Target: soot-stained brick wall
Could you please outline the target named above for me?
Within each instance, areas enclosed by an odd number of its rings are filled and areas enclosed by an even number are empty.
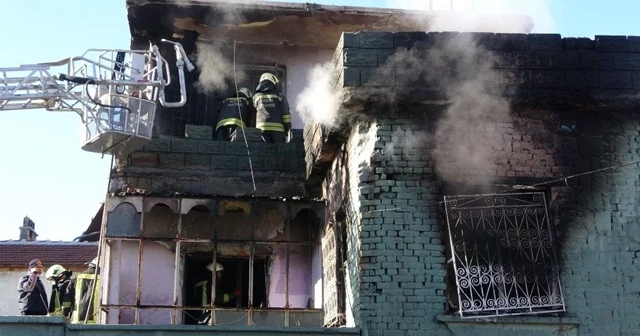
[[[309,196],[305,184],[304,147],[301,130],[293,130],[292,142],[279,144],[266,143],[261,140],[259,129],[246,128],[244,133],[239,132],[235,141],[220,141],[212,140],[211,126],[186,125],[186,138],[155,138],[141,150],[129,154],[127,158],[118,162],[112,176],[109,191],[115,194],[140,193],[150,195],[173,196],[181,195],[204,196],[239,196],[302,197]]]
[[[585,335],[638,334],[640,299],[638,260],[640,224],[638,215],[640,181],[637,164],[627,164],[640,160],[640,111],[632,99],[638,92],[633,80],[640,68],[637,37],[598,37],[594,39],[563,39],[556,35],[486,35],[469,57],[457,47],[447,56],[407,59],[385,69],[399,52],[406,56],[417,43],[450,37],[457,34],[345,33],[336,54],[336,88],[344,94],[340,114],[351,118],[342,124],[340,137],[322,136],[323,141],[345,138],[341,145],[330,144],[333,161],[324,177],[329,209],[346,208],[349,257],[347,264],[347,323],[363,326],[372,335],[452,335],[457,331],[435,316],[449,313],[455,282],[447,272],[448,247],[442,197],[448,195],[544,190],[554,236],[566,309],[562,317],[575,319],[576,326],[568,328],[549,319],[538,334]],[[307,165],[322,161],[322,144],[307,143]],[[438,76],[421,75],[410,80],[424,85],[408,88],[406,78],[396,77],[402,70],[426,74],[422,66]],[[394,73],[393,81],[371,83],[363,73]],[[504,332],[518,334],[513,324],[500,325],[500,316],[495,320]],[[476,71],[463,71],[465,63],[478,65]],[[423,43],[421,55],[435,55]],[[444,72],[452,57],[458,64]],[[509,80],[504,80],[504,69],[508,68]]]

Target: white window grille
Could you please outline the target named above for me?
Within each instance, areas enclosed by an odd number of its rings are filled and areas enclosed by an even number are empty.
[[[561,312],[565,310],[553,240],[553,236],[548,217],[544,192],[532,193],[450,196],[445,196],[445,206],[458,298],[458,313],[463,317],[493,316]]]

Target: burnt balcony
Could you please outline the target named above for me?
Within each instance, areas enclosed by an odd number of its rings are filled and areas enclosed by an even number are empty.
[[[131,153],[124,159],[117,160],[112,172],[109,189],[109,194],[122,196],[131,195],[182,196],[242,196],[273,197],[307,197],[305,185],[305,153],[302,130],[292,130],[292,140],[288,143],[275,144],[263,142],[258,128],[245,128],[234,141],[218,141],[213,139],[211,126],[186,125],[184,137],[158,136],[140,150]]]

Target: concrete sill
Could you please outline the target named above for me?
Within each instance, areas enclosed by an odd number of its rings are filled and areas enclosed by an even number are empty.
[[[579,319],[575,317],[551,317],[529,316],[512,316],[490,317],[468,318],[463,318],[453,315],[438,315],[436,318],[438,322],[446,323],[475,324],[541,324],[564,325],[579,325]]]
[[[58,316],[23,316],[0,316],[0,324],[62,324],[67,323],[68,319]]]
[[[494,336],[499,335],[522,336],[577,336],[579,333],[579,319],[574,317],[551,317],[529,316],[511,316],[484,318],[462,318],[458,316],[446,315],[437,315],[437,321],[443,323],[455,336],[460,335]]]
[[[171,331],[188,332],[199,331],[218,332],[226,334],[234,334],[245,335],[249,333],[255,333],[267,335],[293,334],[294,335],[360,335],[360,328],[327,328],[305,327],[278,327],[224,326],[177,325],[115,325],[75,324],[70,324],[66,326],[69,330],[82,331],[98,330],[102,332],[108,331],[112,331],[121,333],[125,332],[156,331],[162,330],[167,332]]]

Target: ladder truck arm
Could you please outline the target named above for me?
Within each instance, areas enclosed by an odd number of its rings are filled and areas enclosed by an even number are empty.
[[[192,71],[194,67],[180,43],[162,39],[162,41],[173,45],[176,55],[176,63],[180,96],[179,101],[171,102],[166,100],[164,90],[172,81],[169,65],[162,56],[157,45],[151,45],[149,50],[90,49],[80,56],[67,58],[60,61],[0,68],[0,112],[5,111],[43,108],[50,111],[73,111],[80,115],[85,129],[84,150],[117,155],[125,155],[132,151],[140,148],[151,139],[157,101],[166,108],[175,108],[185,106],[187,98],[184,70]]]

